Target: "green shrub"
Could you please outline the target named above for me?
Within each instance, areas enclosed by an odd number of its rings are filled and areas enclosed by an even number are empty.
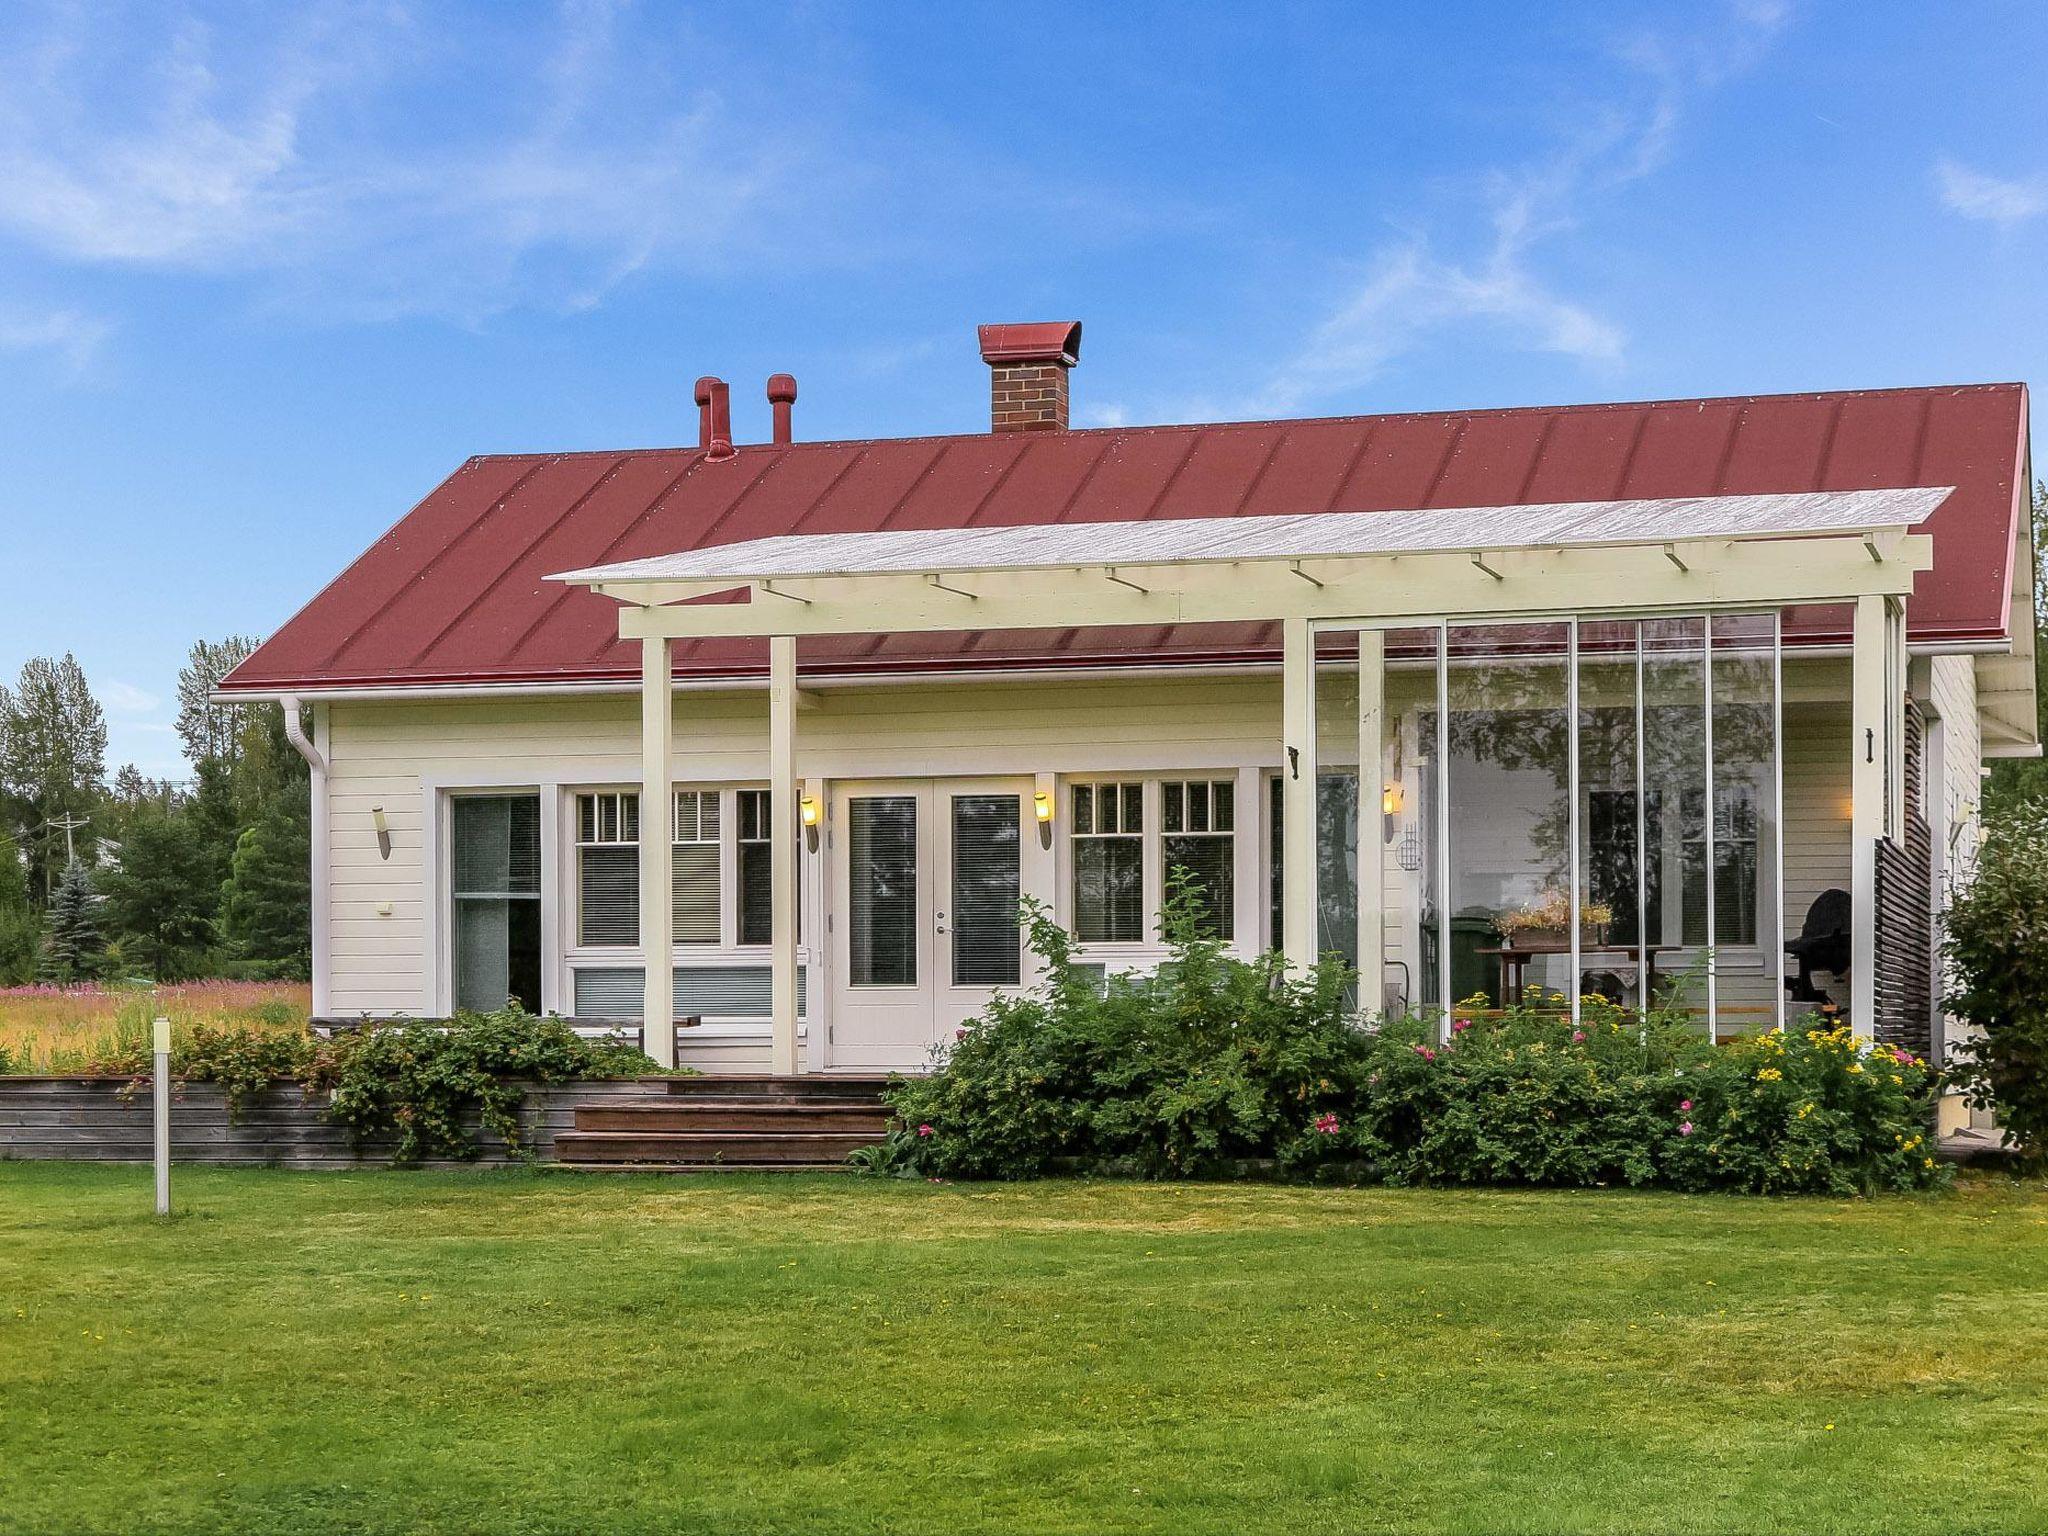
[[[1579,1025],[1557,1007],[1454,1014],[1449,1042],[1439,1042],[1435,1020],[1397,1016],[1362,1028],[1344,1009],[1345,971],[1333,961],[1292,979],[1276,957],[1240,962],[1195,931],[1191,898],[1171,892],[1165,926],[1171,957],[1155,976],[1095,983],[1072,963],[1072,940],[1038,908],[1027,910],[1030,943],[1042,962],[1044,982],[1025,996],[1001,997],[946,1050],[931,1076],[892,1084],[888,1100],[900,1121],[885,1144],[856,1159],[864,1168],[937,1177],[1022,1178],[1064,1168],[1162,1177],[1270,1171],[1285,1177],[1420,1184],[1623,1185],[1782,1193],[1920,1189],[1943,1183],[1948,1173],[1927,1145],[1937,1081],[1920,1060],[1853,1040],[1845,1028],[1799,1027],[1715,1048],[1682,1012],[1639,1017],[1593,996],[1583,1000]]]
[[[1958,1043],[1953,1075],[1973,1105],[1994,1111],[2009,1143],[2036,1165],[2048,1157],[2048,802],[2033,798],[2002,806],[1987,815],[1973,878],[1956,897],[1947,916],[1945,953],[1951,978],[1947,1008],[1977,1027],[1973,1037]]]

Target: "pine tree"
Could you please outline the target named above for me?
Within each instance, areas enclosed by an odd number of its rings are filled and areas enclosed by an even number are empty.
[[[46,915],[46,929],[38,975],[44,980],[64,984],[95,978],[104,959],[104,947],[90,874],[82,862],[74,861],[66,867],[55,888]]]
[[[90,815],[97,807],[105,779],[106,723],[75,658],[67,652],[60,660],[37,656],[23,665],[15,690],[0,689],[0,798],[23,830],[32,894],[47,901],[68,859],[65,831],[49,823],[64,817]],[[92,832],[74,833],[73,844],[83,844],[77,855],[90,863],[94,846]]]
[[[101,875],[108,926],[119,939],[123,955],[143,964],[158,980],[182,979],[202,971],[213,936],[211,915],[219,898],[219,884],[189,808],[163,809],[146,805],[128,820],[117,866]]]
[[[222,929],[240,958],[274,974],[309,975],[310,959],[309,798],[305,785],[277,797],[258,820],[241,834],[234,851],[231,875],[223,892]]]
[[[41,938],[41,927],[29,900],[26,870],[14,838],[0,830],[0,986],[21,984],[34,977]]]

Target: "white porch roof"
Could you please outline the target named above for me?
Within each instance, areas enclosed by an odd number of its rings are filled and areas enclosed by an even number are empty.
[[[1776,539],[1897,531],[1919,524],[1953,491],[1948,486],[1872,490],[1629,500],[1421,510],[1356,512],[779,535],[558,573],[549,580],[604,587],[651,583],[701,585],[937,573],[956,574],[1365,557],[1430,552],[1560,550],[1698,541]]]

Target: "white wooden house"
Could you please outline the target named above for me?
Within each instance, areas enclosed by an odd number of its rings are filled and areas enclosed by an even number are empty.
[[[1933,951],[1945,885],[1971,857],[1985,759],[2035,753],[2026,389],[2001,385],[1209,425],[1069,430],[1066,399],[1079,325],[985,326],[993,429],[951,437],[793,442],[794,380],[772,379],[773,442],[734,445],[724,383],[699,381],[699,441],[690,448],[476,457],[459,468],[220,685],[223,699],[276,698],[310,707],[314,773],[315,1009],[324,1017],[437,1016],[507,998],[585,1019],[694,1022],[646,1032],[649,1051],[710,1070],[817,1072],[915,1068],[995,991],[1030,981],[1015,918],[1020,895],[1047,903],[1105,971],[1148,967],[1168,870],[1188,869],[1233,947],[1356,962],[1363,1004],[1436,1012],[1473,993],[1604,991],[1628,1003],[1669,984],[1720,1031],[1767,1026],[1825,994],[1862,1028],[1939,1050]],[[1825,891],[1848,895],[1845,949],[1802,1001],[1785,947]]]

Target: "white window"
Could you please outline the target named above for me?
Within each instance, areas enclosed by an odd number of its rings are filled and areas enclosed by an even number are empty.
[[[577,940],[582,947],[632,947],[639,943],[639,795],[628,790],[578,794],[577,798]],[[671,808],[674,942],[680,946],[718,946],[725,932],[725,893],[730,883],[738,885],[743,905],[748,898],[743,844],[740,852],[741,880],[728,882],[721,828],[726,793],[737,793],[745,821],[749,797],[765,792],[690,789],[674,791]],[[742,916],[741,943],[767,942],[767,936],[752,938]]]
[[[1073,929],[1082,942],[1140,942],[1145,938],[1143,784],[1139,782],[1078,783],[1070,787]]]
[[[1234,780],[1170,780],[1161,785],[1161,862],[1164,889],[1177,875],[1188,882],[1203,905],[1202,930],[1215,938],[1231,939],[1234,927]]]

